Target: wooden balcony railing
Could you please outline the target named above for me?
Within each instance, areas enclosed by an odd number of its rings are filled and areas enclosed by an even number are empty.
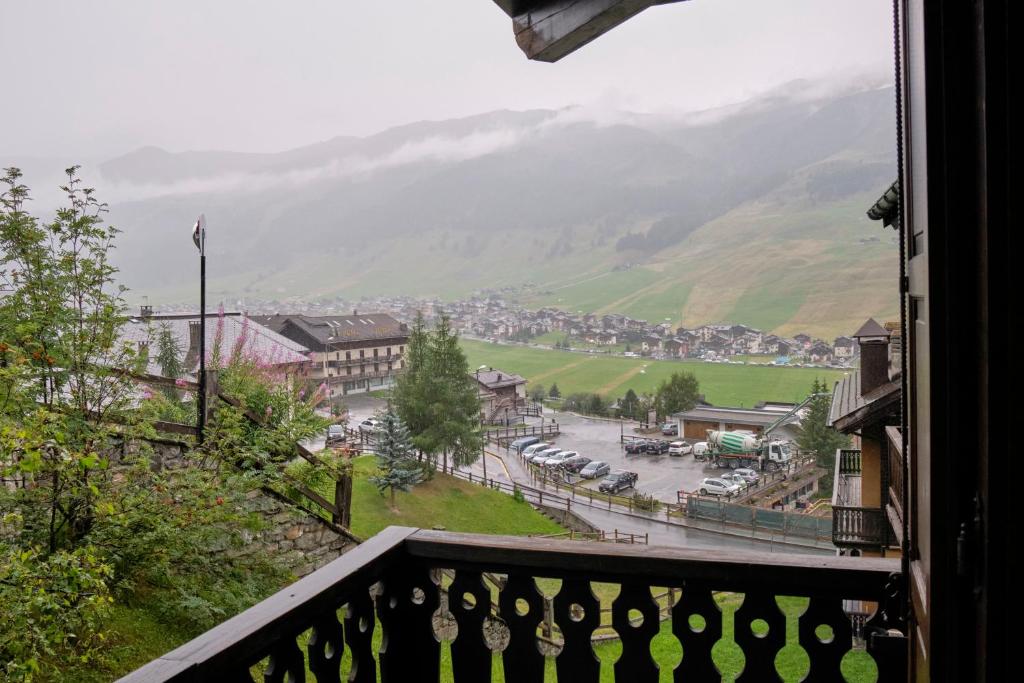
[[[901,527],[905,509],[903,497],[904,481],[904,466],[902,448],[902,438],[899,427],[886,427],[886,436],[888,443],[888,476],[889,490],[888,501],[896,515],[894,526]]]
[[[499,653],[505,680],[531,683],[545,680],[546,656],[538,647],[542,633],[557,634],[554,667],[559,681],[598,682],[602,665],[592,649],[593,635],[601,625],[601,608],[590,581],[617,583],[621,588],[611,607],[611,625],[622,643],[622,654],[613,666],[615,681],[658,682],[660,673],[649,649],[664,616],[650,588],[671,586],[680,597],[669,610],[671,633],[681,644],[685,656],[673,672],[675,680],[719,680],[711,648],[723,638],[723,614],[712,594],[718,590],[743,594],[743,602],[731,617],[733,638],[746,660],[739,680],[778,681],[774,660],[787,641],[787,618],[776,601],[776,596],[808,596],[810,600],[789,639],[798,641],[810,660],[806,680],[842,680],[839,663],[853,647],[853,623],[864,617],[844,611],[844,602],[880,606],[863,627],[868,651],[877,664],[879,681],[905,680],[905,639],[890,629],[905,633],[898,560],[807,556],[643,546],[595,544],[545,539],[462,534],[390,527],[327,566],[122,679],[130,683],[173,681],[252,681],[255,674],[269,682],[306,680],[307,669],[317,681],[336,681],[375,682],[384,682],[439,681],[442,670],[442,645],[436,633],[443,614],[457,626],[450,648],[450,678],[457,683],[489,681]],[[561,579],[545,624],[544,598],[534,577]]]
[[[889,545],[891,537],[888,520],[883,510],[878,508],[849,507],[835,506],[833,510],[833,521],[832,528],[833,544],[839,547],[880,547]]]
[[[861,450],[839,449],[836,452],[832,503],[833,507],[840,506],[860,506],[861,458]]]

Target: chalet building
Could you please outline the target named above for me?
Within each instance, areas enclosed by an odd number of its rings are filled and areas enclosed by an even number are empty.
[[[833,349],[827,344],[821,341],[817,341],[805,350],[805,354],[812,362],[817,363],[830,362],[833,357]]]
[[[719,407],[707,405],[699,405],[691,410],[676,413],[671,416],[678,426],[678,433],[686,439],[706,440],[708,431],[747,431],[759,435],[768,427],[782,420],[772,432],[773,437],[783,440],[794,440],[798,434],[800,419],[799,414],[786,417],[786,413],[796,406],[794,404],[760,403],[757,407],[751,408]]]
[[[856,351],[856,343],[851,337],[841,336],[834,339],[833,352],[834,358],[839,359],[852,359]]]
[[[256,319],[239,312],[206,314],[205,346],[208,363],[212,362],[214,355],[218,355],[223,365],[233,353],[238,353],[284,375],[294,377],[307,377],[313,373],[310,349],[259,323]],[[123,338],[132,343],[141,351],[147,350],[147,373],[161,375],[162,370],[157,359],[157,340],[162,328],[167,327],[185,354],[181,360],[186,376],[181,379],[196,379],[198,375],[201,333],[200,316],[196,314],[154,314],[150,306],[143,306],[140,315],[129,319],[123,330]]]
[[[518,421],[518,417],[524,413],[528,402],[526,392],[527,380],[519,375],[491,367],[487,369],[479,369],[472,373],[478,385],[478,392],[481,403],[481,418],[484,423],[492,424],[499,421],[508,424]]]
[[[859,345],[861,366],[835,384],[828,424],[840,432],[853,435],[853,448],[836,453],[833,495],[833,542],[841,552],[874,556],[899,556],[902,531],[902,441],[900,427],[901,386],[899,368],[890,366],[890,333],[873,319],[867,321],[853,336]]]
[[[310,349],[310,381],[327,384],[329,394],[332,398],[391,387],[404,366],[405,349],[408,342],[408,326],[389,315],[377,313],[360,314],[355,311],[352,315],[333,316],[278,315],[258,316],[259,320],[282,335]]]

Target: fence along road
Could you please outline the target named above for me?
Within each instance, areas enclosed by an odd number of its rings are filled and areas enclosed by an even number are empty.
[[[483,479],[483,467],[480,459],[469,468],[448,470],[448,474],[497,489],[511,495],[515,489],[520,490],[527,502],[555,507],[563,506],[597,528],[613,529],[636,534],[647,534],[651,544],[675,546],[769,550],[804,554],[835,554],[831,539],[818,541],[811,539],[787,537],[771,530],[751,531],[732,529],[720,523],[676,517],[666,520],[664,503],[658,512],[648,513],[630,510],[625,505],[594,495],[593,502],[581,494],[574,496],[564,490],[556,490],[550,482],[545,485],[535,485],[528,469],[515,454],[504,455],[489,449],[486,453],[487,461],[487,480]]]

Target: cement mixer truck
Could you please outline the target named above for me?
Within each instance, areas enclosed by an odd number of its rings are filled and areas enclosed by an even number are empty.
[[[751,433],[736,431],[709,431],[707,440],[708,448],[702,459],[712,462],[716,467],[733,469],[742,468],[752,468],[768,471],[777,469],[790,461],[794,457],[790,442],[759,437]]]

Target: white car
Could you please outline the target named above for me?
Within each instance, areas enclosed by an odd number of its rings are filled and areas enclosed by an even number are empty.
[[[551,468],[559,466],[567,459],[578,454],[576,451],[561,451],[542,463],[543,467]]]
[[[551,443],[541,442],[536,444],[531,445],[524,449],[521,455],[525,457],[529,458],[536,454],[539,450],[540,451],[551,448]]]
[[[669,444],[668,454],[670,455],[679,456],[691,454],[694,448],[684,441],[674,441]]]
[[[550,458],[561,451],[562,449],[554,447],[548,447],[550,448],[538,451],[530,458],[529,462],[540,465],[547,461]]]
[[[700,441],[692,445],[692,452],[695,457],[706,455],[708,451],[708,446],[707,442]]]
[[[360,423],[358,427],[360,431],[365,432],[373,432],[377,431],[380,427],[381,421],[375,418],[368,418]]]
[[[698,492],[702,495],[735,495],[741,490],[739,486],[731,481],[726,480],[722,478],[713,477],[702,479],[698,487]]]

